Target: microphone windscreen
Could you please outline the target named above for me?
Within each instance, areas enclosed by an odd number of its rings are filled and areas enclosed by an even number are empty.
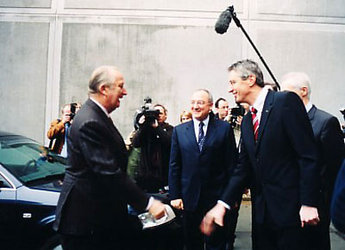
[[[215,25],[215,29],[217,33],[222,34],[226,32],[228,28],[231,21],[231,15],[229,11],[228,10],[224,10],[220,15]]]

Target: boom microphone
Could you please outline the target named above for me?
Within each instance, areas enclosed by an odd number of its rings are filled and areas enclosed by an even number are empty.
[[[227,9],[221,13],[215,25],[215,31],[220,34],[227,32],[227,30],[231,21],[231,14],[229,10],[230,9]]]

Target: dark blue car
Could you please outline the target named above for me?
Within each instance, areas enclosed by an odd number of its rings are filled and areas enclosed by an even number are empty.
[[[64,175],[66,164],[65,159],[57,155],[53,154],[47,149],[31,139],[18,135],[2,132],[0,132],[0,249],[61,249],[57,234],[52,229],[52,224],[55,219],[55,211]]]
[[[55,211],[60,192],[67,163],[66,159],[59,156],[53,153],[33,140],[23,136],[2,132],[0,130],[0,250],[26,249],[62,249],[57,233],[51,228],[55,220]],[[142,231],[142,237],[143,249],[154,250],[161,249],[172,250],[182,249],[182,236],[179,223],[173,222],[173,223]],[[168,202],[167,194],[150,194],[163,201]],[[137,214],[133,213],[133,218],[138,224]]]

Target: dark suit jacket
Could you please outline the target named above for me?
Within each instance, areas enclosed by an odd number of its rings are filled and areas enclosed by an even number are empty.
[[[321,188],[323,195],[323,201],[327,203],[326,212],[328,218],[329,216],[329,207],[332,195],[334,185],[336,177],[344,157],[344,142],[340,124],[337,118],[328,113],[318,109],[313,105],[308,114],[313,129],[315,140],[316,140],[318,160],[320,170],[321,178]]]
[[[119,229],[127,223],[127,204],[130,204],[139,210],[144,210],[148,200],[147,196],[126,176],[127,155],[124,141],[112,122],[100,108],[92,100],[87,100],[75,117],[68,136],[68,153],[70,166],[66,169],[66,173],[60,197],[57,205],[55,229],[64,234],[77,235],[85,235],[99,232]]]
[[[258,143],[254,143],[253,127],[250,111],[244,118],[242,122],[242,140],[239,163],[236,167],[233,175],[229,182],[226,190],[221,199],[231,205],[235,202],[235,195],[242,191],[249,177],[252,192],[252,200],[256,222],[261,223],[268,222],[279,227],[300,225],[299,211],[302,204],[316,207],[318,199],[319,178],[316,162],[316,149],[312,129],[303,104],[296,94],[289,92],[275,92],[269,91],[265,101],[259,126]]]
[[[343,162],[337,178],[336,181],[334,189],[333,197],[331,207],[331,216],[333,224],[339,231],[345,234],[345,212],[344,214],[345,208],[345,159]]]
[[[236,146],[233,132],[231,126],[226,122],[210,117],[204,144],[201,153],[199,150],[194,129],[193,121],[181,124],[174,128],[173,132],[170,158],[169,175],[169,193],[172,200],[182,198],[184,205],[184,209],[188,211],[194,211],[199,204],[206,208],[215,205],[225,187],[236,160]]]

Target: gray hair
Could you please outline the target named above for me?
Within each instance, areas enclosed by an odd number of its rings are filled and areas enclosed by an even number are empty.
[[[104,85],[109,86],[115,82],[116,78],[116,74],[114,73],[118,72],[118,70],[115,66],[104,65],[99,67],[94,70],[89,81],[89,94],[94,94],[99,92],[99,86],[102,84],[106,84]]]
[[[208,95],[208,99],[209,103],[213,103],[213,97],[211,93],[210,94],[209,90],[205,89],[198,89],[193,93],[200,92],[204,92]]]
[[[242,60],[235,63],[231,65],[228,69],[229,73],[231,71],[235,71],[240,74],[240,77],[244,80],[249,79],[247,78],[251,75],[254,75],[256,78],[256,84],[261,87],[264,87],[264,81],[263,74],[257,63],[251,60],[247,59],[246,60]]]
[[[299,90],[303,87],[307,87],[308,89],[308,99],[310,99],[311,91],[311,82],[309,77],[306,73],[302,72],[291,72],[286,74],[282,77],[281,82],[282,86],[289,86],[295,89],[295,90]]]

